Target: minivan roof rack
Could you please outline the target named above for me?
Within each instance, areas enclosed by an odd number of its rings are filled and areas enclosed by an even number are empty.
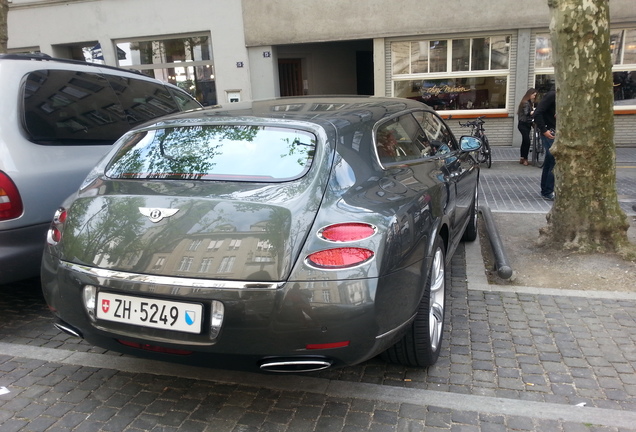
[[[126,71],[137,74],[142,74],[139,70],[123,68],[104,64],[94,63],[78,60],[62,58],[56,58],[44,53],[15,53],[11,54],[0,54],[0,59],[15,60],[23,60],[46,61],[51,61],[71,64],[92,66],[97,67],[122,71]]]

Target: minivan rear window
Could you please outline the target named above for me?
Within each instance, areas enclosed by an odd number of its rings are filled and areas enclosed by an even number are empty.
[[[32,141],[42,144],[65,145],[112,144],[135,125],[168,114],[180,111],[179,106],[165,86],[145,80],[115,75],[65,70],[38,70],[27,74],[23,91],[24,126]]]
[[[223,180],[232,181],[265,182],[281,182],[299,178],[307,172],[312,163],[316,147],[316,136],[310,132],[289,128],[248,125],[191,125],[149,130],[133,134],[125,138],[125,142],[107,167],[106,177],[121,179]]]
[[[128,130],[130,126],[114,92],[106,79],[99,74],[61,70],[37,70],[27,76],[23,93],[24,101],[24,125],[32,140],[43,143],[60,144],[80,144],[84,143],[111,144]]]

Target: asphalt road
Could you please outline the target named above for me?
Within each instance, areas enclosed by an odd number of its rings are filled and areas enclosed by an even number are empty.
[[[327,431],[636,431],[636,295],[616,296],[598,292],[583,296],[561,291],[490,286],[486,283],[478,244],[462,245],[452,261],[452,284],[442,351],[438,364],[426,370],[396,366],[375,358],[358,366],[305,375],[265,375],[183,366],[123,356],[96,348],[54,329],[36,279],[0,287],[0,431],[13,431]],[[550,205],[538,196],[539,169],[515,164],[517,149],[495,149],[495,163],[482,174],[482,200],[495,212],[546,212]],[[631,206],[636,199],[636,149],[627,150],[619,157],[617,174],[619,195],[624,209],[632,214]]]

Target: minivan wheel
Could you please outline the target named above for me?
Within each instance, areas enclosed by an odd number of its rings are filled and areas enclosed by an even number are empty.
[[[437,237],[434,247],[434,254],[426,285],[426,289],[418,307],[416,317],[401,340],[384,352],[382,356],[385,360],[407,366],[420,367],[427,367],[432,365],[437,361],[440,351],[444,326],[447,276],[445,265],[445,251],[444,244],[441,238]]]

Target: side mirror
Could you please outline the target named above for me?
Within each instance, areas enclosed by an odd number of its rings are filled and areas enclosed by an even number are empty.
[[[479,150],[482,146],[482,142],[479,138],[471,136],[461,136],[459,143],[460,144],[460,148],[462,152],[471,152]]]

